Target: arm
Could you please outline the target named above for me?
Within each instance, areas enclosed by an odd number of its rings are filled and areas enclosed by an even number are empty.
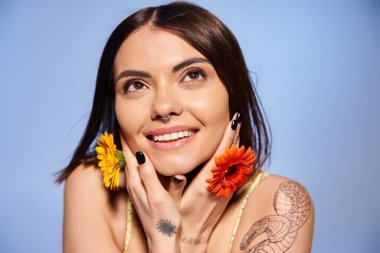
[[[213,177],[212,170],[215,166],[215,158],[221,154],[233,144],[239,145],[239,133],[241,125],[240,121],[239,114],[236,114],[233,121],[228,124],[226,128],[225,133],[215,153],[213,158],[208,161],[189,185],[182,197],[180,203],[180,210],[182,217],[181,249],[183,253],[189,252],[194,253],[200,252],[198,253],[208,252],[208,244],[212,233],[226,209],[227,206],[233,195],[232,193],[228,198],[218,197],[213,193],[209,192],[207,189],[209,185],[206,180]]]
[[[181,252],[179,246],[179,237],[181,230],[181,219],[175,199],[164,189],[148,156],[141,151],[137,152],[135,157],[122,136],[122,142],[124,155],[126,159],[125,173],[126,175],[126,185],[127,189],[144,231],[150,253],[159,253],[163,252],[168,253],[177,253]],[[178,194],[181,195],[183,190],[184,185],[178,187]]]
[[[305,188],[296,182],[277,176],[270,176],[263,180],[261,185],[256,189],[256,193],[252,194],[250,198],[241,220],[237,235],[235,239],[232,252],[243,252],[252,253],[256,252],[291,253],[303,253],[311,251],[314,222],[314,207],[309,194]]]
[[[63,253],[69,253],[104,252],[121,252],[121,249],[118,248],[112,233],[107,213],[109,208],[109,201],[108,194],[102,183],[101,172],[94,167],[86,167],[83,164],[73,171],[65,183],[64,200],[64,213],[63,236]]]
[[[123,135],[121,135],[121,140],[123,148],[123,152],[126,159],[126,186],[133,203],[135,209],[138,215],[145,234],[150,252],[158,253],[159,252],[183,252],[206,252],[208,241],[211,233],[224,211],[231,197],[226,199],[222,198],[216,198],[215,195],[207,191],[207,185],[206,180],[212,176],[211,170],[214,166],[214,159],[210,159],[198,174],[187,189],[183,196],[182,193],[186,184],[186,178],[182,175],[176,175],[177,182],[171,177],[168,191],[164,189],[158,178],[156,171],[148,156],[141,152],[137,152],[135,157],[128,146]],[[223,152],[225,148],[231,146],[235,135],[240,130],[240,123],[237,128],[238,121],[235,120],[233,129],[231,121],[227,126],[224,137],[219,146],[216,152],[217,155]],[[180,182],[177,181],[181,178]]]

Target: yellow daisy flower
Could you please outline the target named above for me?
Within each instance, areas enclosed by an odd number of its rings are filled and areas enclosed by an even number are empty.
[[[103,181],[106,188],[113,190],[117,190],[119,186],[119,176],[120,168],[123,168],[125,165],[125,160],[122,151],[117,150],[116,146],[114,142],[113,134],[108,134],[108,132],[104,132],[106,133],[100,135],[99,140],[95,149],[97,153],[97,158],[99,161],[98,165],[103,174]]]

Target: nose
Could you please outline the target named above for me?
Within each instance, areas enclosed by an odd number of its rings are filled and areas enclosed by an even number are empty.
[[[180,97],[175,92],[175,87],[167,87],[163,88],[163,87],[156,90],[154,100],[152,106],[151,116],[152,120],[168,120],[172,116],[177,115],[177,116],[181,114],[183,110],[182,104],[180,101]]]

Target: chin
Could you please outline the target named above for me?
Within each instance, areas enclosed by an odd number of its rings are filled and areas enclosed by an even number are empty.
[[[160,165],[156,166],[155,166],[157,173],[159,173],[161,175],[171,177],[169,176],[180,175],[185,175],[193,170],[196,166],[184,166],[182,163],[181,165],[177,164],[171,164],[170,166],[165,164]]]
[[[152,158],[152,162],[157,172],[158,173],[163,176],[168,176],[181,175],[185,175],[189,173],[195,169],[198,165],[202,163],[202,161],[196,162],[195,163],[193,159],[191,163],[189,160],[191,159],[165,159],[161,158],[156,161],[156,163]]]

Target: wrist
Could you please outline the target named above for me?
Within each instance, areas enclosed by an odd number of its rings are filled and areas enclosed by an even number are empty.
[[[180,253],[180,229],[178,228],[172,233],[164,233],[161,231],[155,231],[151,237],[147,237],[148,244],[149,250],[150,253]]]
[[[208,240],[204,237],[202,236],[198,237],[186,236],[184,235],[180,240],[180,245],[182,252],[186,253],[188,252],[195,253],[202,252],[202,253],[206,252],[207,248],[207,242]]]
[[[170,240],[158,240],[160,239],[155,240],[150,243],[148,241],[149,251],[151,253],[180,253],[181,251],[180,249],[179,238],[173,238]]]

